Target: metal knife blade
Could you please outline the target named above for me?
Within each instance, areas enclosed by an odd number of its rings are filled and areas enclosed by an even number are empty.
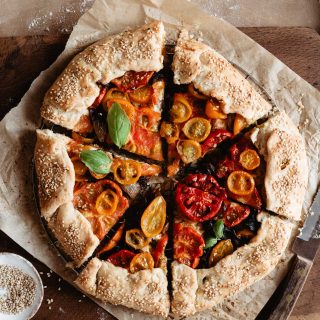
[[[320,231],[319,233],[320,227],[320,189],[318,189],[317,193],[309,210],[309,215],[305,222],[303,227],[299,235],[296,239],[293,245],[293,251],[300,257],[308,260],[313,261],[318,249],[320,245]]]

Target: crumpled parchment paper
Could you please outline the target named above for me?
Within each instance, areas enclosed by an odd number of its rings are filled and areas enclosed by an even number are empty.
[[[168,41],[173,42],[178,30],[183,27],[188,29],[244,70],[262,85],[279,108],[285,110],[300,129],[305,139],[309,161],[309,182],[303,210],[306,214],[319,183],[320,133],[320,93],[281,62],[252,40],[228,23],[204,12],[194,4],[184,0],[96,0],[92,8],[80,18],[72,33],[64,51],[52,66],[39,75],[16,108],[12,109],[0,123],[0,162],[1,166],[0,181],[0,228],[9,236],[35,257],[44,263],[67,281],[72,282],[74,273],[65,269],[63,260],[57,255],[57,251],[49,244],[48,239],[42,228],[36,209],[33,192],[32,161],[35,138],[35,130],[40,124],[39,108],[46,90],[74,55],[78,51],[94,41],[108,35],[117,33],[127,28],[132,28],[155,19],[164,21],[168,36]],[[265,304],[285,275],[292,255],[289,250],[276,269],[264,279],[226,302],[220,307],[191,318],[193,319],[253,319]],[[120,319],[145,319],[145,315],[122,307],[103,305],[105,309]]]

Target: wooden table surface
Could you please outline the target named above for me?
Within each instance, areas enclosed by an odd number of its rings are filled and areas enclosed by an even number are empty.
[[[37,36],[33,37],[0,38],[0,119],[14,106],[18,103],[20,99],[27,90],[33,79],[43,70],[49,66],[63,49],[68,36]],[[74,320],[95,319],[100,320],[113,319],[105,311],[49,270],[46,266],[34,258],[12,240],[0,231],[0,252],[8,251],[19,254],[30,260],[41,274],[45,290],[44,300],[40,309],[33,319],[40,320],[56,320],[63,319]],[[306,28],[275,28],[241,28],[241,30],[267,49],[312,85],[320,90],[320,36],[315,30]],[[318,255],[302,293],[289,320],[320,320],[320,314],[320,255]],[[48,304],[47,299],[53,299],[52,303]]]

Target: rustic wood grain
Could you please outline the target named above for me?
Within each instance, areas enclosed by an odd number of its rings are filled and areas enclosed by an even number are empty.
[[[37,36],[32,37],[0,38],[0,120],[12,107],[17,104],[30,85],[33,79],[43,70],[49,66],[63,49],[68,36]],[[241,30],[276,56],[307,81],[320,90],[320,37],[315,30],[306,28],[275,28],[242,28]],[[80,293],[53,273],[43,264],[34,258],[0,231],[0,252],[5,251],[14,252],[23,256],[30,260],[40,272],[45,288],[45,295],[43,304],[34,319],[39,320],[75,319],[79,320],[90,319],[105,320],[114,319],[101,308]],[[320,319],[320,279],[319,275],[320,269],[320,255],[318,255],[305,286],[292,314],[289,320],[313,320]],[[46,299],[53,299],[53,303],[48,305]]]

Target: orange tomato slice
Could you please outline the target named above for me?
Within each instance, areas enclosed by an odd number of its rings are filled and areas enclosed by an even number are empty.
[[[86,173],[88,169],[82,161],[76,158],[73,158],[72,160],[76,176],[84,176]]]
[[[176,93],[174,97],[174,101],[170,111],[171,120],[175,123],[182,123],[188,120],[190,117],[192,113],[192,108],[190,104],[184,95],[180,93]]]
[[[160,133],[161,137],[165,138],[168,144],[171,144],[178,140],[179,136],[179,127],[175,124],[167,122],[163,121],[160,128]]]
[[[147,107],[143,108],[140,108],[138,111],[138,123],[143,127],[149,129],[156,125],[159,120],[160,120],[161,116],[162,115],[158,112],[156,112],[151,109]]]
[[[141,228],[146,237],[152,238],[156,236],[161,233],[165,224],[166,220],[166,201],[162,196],[158,196],[151,202],[145,210],[141,218]]]
[[[244,229],[236,232],[236,237],[242,239],[250,239],[254,237],[254,233],[250,230],[248,229]]]
[[[125,112],[129,118],[130,119],[134,119],[136,115],[136,111],[134,106],[128,101],[124,99],[120,98],[115,98],[113,99],[107,100],[107,104],[106,102],[107,107],[106,111],[109,111],[107,110],[111,109],[113,103],[118,103]]]
[[[227,186],[230,191],[234,194],[242,196],[251,194],[254,190],[255,186],[255,182],[253,176],[250,174],[244,171],[233,171],[228,177],[227,182]]]
[[[214,119],[227,119],[227,114],[223,113],[220,109],[219,103],[218,102],[214,103],[212,100],[208,100],[206,104],[205,111],[206,114],[209,118]]]
[[[101,215],[110,215],[116,211],[118,205],[119,199],[118,195],[110,189],[106,189],[108,190],[103,191],[98,197],[96,201],[96,208],[97,212]]]
[[[260,166],[260,158],[258,154],[255,150],[251,149],[245,149],[240,155],[239,161],[243,168],[247,170],[253,170]]]
[[[230,239],[226,239],[228,240],[224,240],[220,241],[217,245],[215,245],[210,254],[209,259],[209,267],[212,267],[217,264],[220,260],[229,255],[232,254],[233,250],[234,250],[232,242]]]
[[[211,131],[211,126],[210,121],[201,117],[196,117],[187,121],[184,125],[182,130],[186,137],[190,139],[195,141],[200,142],[204,141],[209,135]]]
[[[193,97],[196,99],[201,100],[206,100],[207,98],[206,96],[202,94],[196,89],[195,88],[193,84],[191,82],[188,86],[188,93]]]
[[[90,173],[92,177],[93,177],[98,180],[105,178],[107,175],[108,174],[99,174],[92,172],[94,171],[89,170]]]
[[[240,114],[236,114],[233,127],[233,131],[234,135],[235,135],[241,132],[247,125],[247,123],[244,117],[243,118]]]
[[[121,184],[126,185],[128,185],[136,183],[139,179],[142,173],[141,166],[138,162],[133,160],[127,159],[118,159],[113,161],[113,163],[112,168],[115,180]]]
[[[97,256],[99,256],[106,252],[111,250],[112,249],[117,245],[121,238],[124,230],[125,224],[122,224],[118,229],[111,239],[107,242],[107,243],[97,254]]]
[[[143,87],[142,87],[135,90],[129,93],[130,100],[131,100],[140,104],[144,104],[148,103],[152,96],[154,91],[152,87],[153,86],[148,85]]]
[[[129,269],[131,273],[134,273],[141,270],[153,269],[154,267],[154,262],[153,258],[149,252],[145,252],[135,255],[130,264],[130,268]]]
[[[142,230],[136,228],[134,229],[133,229],[126,231],[125,240],[128,245],[135,249],[141,249],[143,248],[149,243],[150,239],[148,239],[142,231]]]
[[[177,144],[177,150],[180,156],[182,161],[185,163],[190,163],[196,160],[201,157],[202,152],[201,150],[201,146],[197,141],[189,140],[179,140]]]

